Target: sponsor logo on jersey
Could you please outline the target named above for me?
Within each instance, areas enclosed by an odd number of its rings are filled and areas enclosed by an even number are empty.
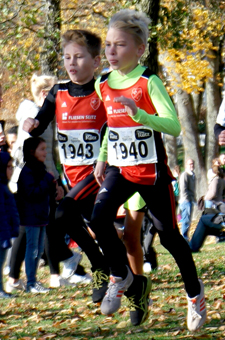
[[[147,129],[137,129],[135,132],[135,136],[137,140],[142,140],[150,138],[152,135],[152,131],[151,131]]]
[[[109,115],[113,113],[112,108],[112,106],[108,106],[110,107],[107,107],[107,114],[109,114]]]
[[[62,107],[67,107],[67,106],[66,102],[63,102],[61,106]]]
[[[62,112],[62,120],[67,120],[68,114],[68,112],[64,112],[63,114]]]
[[[83,140],[86,142],[94,142],[98,140],[99,138],[98,134],[90,132],[85,132],[83,136]]]
[[[140,88],[133,88],[131,93],[131,97],[137,102],[141,99],[142,95],[142,88],[138,87]]]
[[[58,132],[57,137],[58,135],[58,141],[63,143],[67,141],[68,139],[68,137],[67,136],[63,134]]]
[[[97,110],[99,107],[101,102],[99,98],[92,98],[90,104],[93,110]]]
[[[107,95],[105,99],[105,101],[110,101],[111,100],[109,95]]]
[[[117,133],[114,131],[110,130],[109,133],[108,137],[110,141],[115,141],[119,140],[119,136],[118,133]]]

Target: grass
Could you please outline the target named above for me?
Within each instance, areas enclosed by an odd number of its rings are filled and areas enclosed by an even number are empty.
[[[193,254],[199,275],[204,280],[208,313],[207,322],[198,332],[192,334],[187,330],[186,323],[187,303],[182,279],[178,269],[172,257],[159,243],[157,237],[155,245],[158,256],[159,269],[151,274],[153,285],[151,296],[153,303],[149,308],[150,312],[148,320],[142,326],[134,327],[129,323],[129,312],[126,307],[124,298],[121,309],[114,315],[107,317],[101,315],[99,306],[92,303],[91,296],[91,285],[78,286],[74,288],[64,287],[57,289],[52,289],[49,293],[41,295],[34,295],[30,293],[20,292],[12,299],[2,299],[0,303],[0,339],[40,340],[47,339],[80,339],[84,340],[89,339],[146,340],[197,339],[225,339],[225,290],[224,243],[216,244],[214,238],[209,238],[200,253]],[[38,279],[48,286],[49,278],[49,267],[39,268]],[[83,256],[83,263],[90,272],[90,267],[87,257]]]

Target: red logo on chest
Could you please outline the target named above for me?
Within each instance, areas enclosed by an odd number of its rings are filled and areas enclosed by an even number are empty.
[[[132,89],[131,95],[133,99],[137,102],[141,99],[142,95],[142,88],[138,87],[140,88],[136,88]]]
[[[92,98],[90,104],[93,110],[97,110],[99,108],[100,104],[100,102],[101,102],[99,98]]]

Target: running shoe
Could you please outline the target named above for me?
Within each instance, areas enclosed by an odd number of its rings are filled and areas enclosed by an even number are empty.
[[[88,284],[92,282],[92,276],[90,274],[86,273],[83,275],[79,275],[75,273],[76,274],[74,274],[67,280],[71,283],[76,284],[80,283],[78,284]]]
[[[65,279],[60,276],[51,276],[50,281],[50,288],[58,288],[64,286],[70,286],[74,287],[77,286],[73,283],[68,280],[70,279]]]
[[[8,274],[9,276],[10,270],[10,266],[5,266],[3,270],[3,274],[7,276]]]
[[[122,277],[110,276],[110,282],[108,288],[108,289],[104,298],[101,305],[101,310],[102,314],[107,315],[113,314],[115,312],[120,308],[121,303],[121,299],[125,291],[129,288],[133,281],[133,275],[130,269],[127,266],[127,270],[128,272],[127,276],[123,281]]]
[[[0,291],[0,299],[6,298],[6,299],[15,297],[15,295],[9,294],[4,291]]]
[[[27,292],[35,293],[39,294],[37,293],[45,293],[49,292],[49,289],[44,287],[40,282],[36,282],[36,283],[27,287]]]
[[[135,326],[142,324],[147,318],[148,316],[148,308],[150,299],[149,296],[151,289],[152,283],[150,277],[140,276],[135,276],[134,279],[132,286],[125,294],[127,298],[128,302],[128,307],[130,310],[130,317],[131,323]]]
[[[76,270],[78,265],[81,260],[82,256],[80,253],[76,252],[74,252],[73,256],[68,259],[62,262],[64,263],[62,274],[61,276],[66,279],[73,275]]]
[[[11,283],[8,281],[6,282],[5,289],[7,293],[11,293],[14,290],[25,290],[26,288],[24,282],[20,279],[15,283]]]
[[[206,319],[206,309],[204,291],[204,287],[203,283],[199,278],[200,288],[201,286],[200,294],[193,298],[189,298],[187,295],[188,305],[187,326],[190,331],[195,331],[198,329],[205,323]]]
[[[108,287],[109,277],[107,273],[102,269],[98,269],[94,271],[92,275],[92,284],[93,290],[92,299],[94,303],[97,303],[102,301],[106,293]]]

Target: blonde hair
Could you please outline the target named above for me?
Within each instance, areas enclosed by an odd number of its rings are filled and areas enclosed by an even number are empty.
[[[75,43],[81,46],[85,46],[90,54],[94,58],[99,55],[100,55],[101,49],[101,38],[96,34],[90,31],[86,30],[67,30],[62,36],[62,44],[63,50],[68,44],[73,43]]]
[[[146,15],[145,13],[129,9],[124,9],[113,15],[109,23],[108,29],[112,28],[124,31],[133,35],[135,41],[138,45],[142,43],[143,43],[146,47],[148,38],[149,32],[148,25],[150,24],[150,20]]]
[[[34,74],[31,79],[31,91],[34,98],[35,103],[37,103],[39,99],[40,94],[42,90],[49,91],[57,82],[57,77],[53,76],[43,75],[39,76],[35,74]]]

